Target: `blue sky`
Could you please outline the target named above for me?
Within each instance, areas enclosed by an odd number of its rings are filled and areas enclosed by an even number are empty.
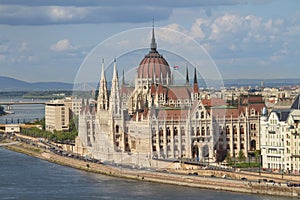
[[[52,81],[73,82],[78,70],[84,59],[94,47],[111,36],[130,29],[148,27],[152,25],[152,19],[155,18],[155,26],[172,29],[184,33],[198,42],[205,48],[216,64],[224,79],[233,78],[257,78],[261,79],[278,78],[300,78],[300,72],[299,68],[300,58],[300,1],[292,0],[283,1],[261,0],[248,1],[244,0],[203,0],[199,1],[169,0],[163,1],[155,0],[151,1],[141,0],[80,0],[66,1],[56,0],[49,1],[35,0],[0,0],[0,65],[1,75],[15,78],[30,82],[45,81]],[[149,36],[139,36],[147,41]],[[142,57],[136,59],[137,65]]]

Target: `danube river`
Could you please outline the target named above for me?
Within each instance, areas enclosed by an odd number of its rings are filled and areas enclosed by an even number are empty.
[[[9,114],[1,116],[0,117],[0,124],[11,123],[19,123],[30,122],[36,119],[39,119],[44,118],[45,106],[46,105],[38,104],[21,104],[17,105],[14,105],[10,106],[12,107],[10,111],[14,111],[14,114]],[[31,100],[26,99],[0,99],[1,102],[15,102],[20,101],[27,102]],[[49,100],[47,100],[34,100],[40,102],[45,102]],[[3,106],[6,111],[7,107],[8,106],[4,105]]]
[[[0,148],[0,199],[28,199],[32,200],[49,199],[113,199],[123,200],[128,199],[140,199],[144,200],[153,199],[162,199],[179,200],[183,199],[220,200],[274,200],[286,200],[290,198],[242,194],[201,189],[178,186],[131,180],[116,178],[87,172],[55,164],[33,157]]]

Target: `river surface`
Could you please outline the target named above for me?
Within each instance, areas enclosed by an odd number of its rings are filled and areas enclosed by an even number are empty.
[[[0,199],[22,199],[26,200],[57,199],[66,199],[70,200],[83,199],[101,199],[124,200],[138,199],[145,200],[155,199],[168,200],[196,199],[199,200],[286,200],[290,198],[243,194],[217,191],[162,184],[116,178],[103,175],[86,172],[52,163],[22,154],[10,151],[0,147]]]
[[[17,105],[18,104],[10,106],[12,107],[10,111],[14,111],[14,114],[9,114],[0,116],[0,124],[13,123],[21,123],[35,121],[33,120],[44,118],[45,112],[45,105],[39,104],[23,104]],[[1,99],[1,97],[0,96],[0,101],[3,102],[16,102],[20,101],[25,102],[29,102],[33,101],[29,99]],[[40,102],[45,102],[49,100],[34,100]],[[7,107],[8,106],[4,105],[3,106],[6,111]]]

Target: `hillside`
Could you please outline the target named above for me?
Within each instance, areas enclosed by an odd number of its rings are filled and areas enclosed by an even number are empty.
[[[73,88],[73,84],[68,83],[56,82],[39,82],[31,83],[23,81],[8,77],[0,76],[0,91],[30,91],[49,90],[72,90]]]

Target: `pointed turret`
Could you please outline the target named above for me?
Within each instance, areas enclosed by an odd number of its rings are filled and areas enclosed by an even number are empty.
[[[194,100],[200,99],[199,98],[198,83],[197,78],[197,74],[196,69],[195,67],[194,74],[194,79],[193,88],[193,92]]]
[[[108,96],[107,83],[105,74],[104,65],[104,59],[102,59],[102,71],[100,81],[99,87],[99,91],[97,101],[97,112],[101,110],[107,110],[108,108]]]
[[[112,80],[111,95],[110,94],[109,108],[110,112],[114,114],[120,114],[120,109],[121,111],[120,104],[120,94],[119,89],[118,74],[117,70],[116,59],[114,59],[114,68]]]
[[[156,53],[157,45],[155,40],[154,27],[154,19],[153,22],[152,33],[151,46],[150,44],[151,51],[155,51]]]
[[[189,85],[189,80],[188,67],[186,67],[186,85]]]
[[[125,85],[125,81],[124,68],[123,70],[122,83],[122,85]]]
[[[194,87],[194,93],[196,93],[197,92],[198,94],[198,87],[197,76],[196,67],[194,70],[194,83],[193,81]]]

